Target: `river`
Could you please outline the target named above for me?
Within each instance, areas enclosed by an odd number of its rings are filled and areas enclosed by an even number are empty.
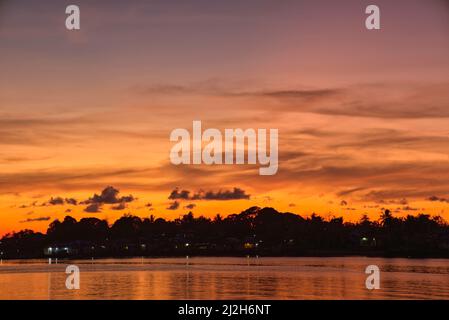
[[[402,259],[351,257],[323,258],[258,258],[198,257],[196,258],[143,258],[60,261],[56,264],[49,265],[48,261],[40,260],[4,261],[0,266],[0,299],[449,299],[449,259]],[[377,265],[380,270],[380,290],[368,290],[365,285],[366,277],[365,270],[368,265]],[[70,290],[66,289],[66,269],[67,265],[77,265],[80,271],[80,290]]]

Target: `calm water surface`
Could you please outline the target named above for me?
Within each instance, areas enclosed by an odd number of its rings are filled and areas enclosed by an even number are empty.
[[[0,299],[449,299],[449,259],[394,259],[353,257],[333,258],[215,258],[198,258],[118,259],[63,261],[50,265],[44,260],[12,261],[4,261],[0,268]],[[367,265],[378,265],[381,271],[381,290],[370,291],[365,288],[366,276],[364,272]],[[68,264],[76,264],[81,270],[81,290],[67,290],[65,286],[66,276],[65,269]]]

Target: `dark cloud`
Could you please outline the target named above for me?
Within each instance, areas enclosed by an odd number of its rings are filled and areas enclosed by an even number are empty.
[[[370,209],[378,208],[381,206],[377,204],[375,205],[365,205],[362,207]]]
[[[101,212],[101,204],[97,203],[93,203],[89,205],[84,209],[85,212],[92,213],[96,213]]]
[[[62,205],[66,204],[73,205],[77,205],[78,203],[77,199],[72,198],[52,197],[51,196],[50,200],[40,204],[39,205],[37,201],[35,201],[29,205],[22,205],[18,207],[21,208],[35,207],[39,206],[41,207],[50,206]]]
[[[76,199],[72,198],[52,197],[51,198],[51,199],[41,205],[42,206],[50,206],[67,204],[72,205],[77,205],[78,203],[78,201]]]
[[[184,209],[190,209],[191,210],[195,208],[196,206],[196,205],[192,203],[193,204],[189,204],[185,206],[184,205]]]
[[[206,192],[200,191],[192,196],[192,200],[231,200],[246,199],[246,200],[250,199],[250,195],[246,194],[246,193],[243,189],[237,188],[233,188],[233,190],[232,191],[228,190],[223,190],[225,191],[219,190],[218,192],[208,191]]]
[[[168,198],[168,199],[173,200],[180,199],[184,200],[188,200],[190,197],[189,198],[190,191],[184,190],[179,191],[179,190],[177,187],[176,189],[172,191]]]
[[[296,204],[292,203],[291,203],[287,206],[292,207],[296,207]]]
[[[408,200],[405,198],[403,198],[401,199],[384,200],[382,199],[378,200],[375,202],[382,204],[393,204],[404,205],[408,205]]]
[[[49,205],[60,205],[64,204],[64,199],[60,197],[57,197],[53,198],[53,197],[46,203]]]
[[[175,201],[173,202],[169,205],[170,206],[165,209],[169,210],[177,210],[179,208],[180,204],[178,201]]]
[[[343,199],[340,203],[340,206],[347,206],[348,204],[348,202],[344,200]]]
[[[96,194],[91,198],[84,202],[87,203],[108,204],[126,203],[131,202],[135,200],[135,198],[131,195],[120,197],[118,196],[120,192],[119,190],[111,186],[108,186],[104,189],[103,189],[100,195]]]
[[[37,201],[34,201],[34,202],[28,205],[22,204],[24,205],[21,205],[17,208],[21,209],[33,207],[36,207],[37,205]]]
[[[76,199],[72,198],[66,198],[65,201],[67,204],[73,205],[77,205],[77,203],[78,203]]]
[[[449,203],[449,199],[441,197],[436,196],[432,196],[426,199],[426,200],[434,202],[445,202]]]
[[[407,205],[407,206],[402,207],[402,209],[400,210],[407,211],[416,211],[420,210],[418,208],[414,208]]]
[[[308,157],[301,157],[294,161],[282,163],[277,174],[271,177],[269,183],[257,174],[257,168],[253,168],[243,165],[238,168],[211,166],[164,166],[164,173],[168,176],[173,178],[172,185],[190,185],[194,188],[199,188],[210,183],[210,176],[216,176],[215,184],[238,185],[244,181],[244,186],[257,186],[258,193],[266,193],[295,183],[299,187],[318,186],[323,192],[328,193],[344,192],[356,188],[360,190],[350,193],[352,201],[377,203],[381,200],[387,201],[401,199],[421,199],[427,197],[431,194],[449,194],[449,163],[445,161],[429,161],[418,159],[399,161],[391,161],[371,156],[368,161],[360,162],[356,157],[358,153],[351,151],[351,153],[343,156],[339,153],[321,153]],[[190,200],[194,196],[190,193]]]
[[[187,190],[183,190],[179,191],[177,187],[176,189],[172,191],[168,198],[168,199],[173,200],[222,200],[220,201],[228,200],[249,199],[250,197],[243,189],[239,188],[233,188],[233,190],[220,190],[216,192],[210,191],[205,191],[201,190],[197,192],[190,196],[191,192]]]
[[[47,217],[28,218],[28,219],[20,221],[20,223],[38,222],[41,221],[49,221],[51,218],[47,216]]]
[[[114,210],[123,210],[127,208],[127,206],[125,202],[122,202],[116,205],[111,206],[111,209]]]
[[[397,200],[390,200],[389,203],[393,204],[408,205],[408,200],[404,198]]]

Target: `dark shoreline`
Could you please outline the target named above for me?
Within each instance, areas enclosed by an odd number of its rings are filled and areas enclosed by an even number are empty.
[[[47,256],[25,257],[4,258],[3,261],[14,260],[34,260],[39,259],[46,260],[50,258],[53,260],[58,259],[59,261],[68,260],[93,260],[116,259],[135,259],[139,258],[150,259],[169,259],[184,258],[188,257],[189,259],[196,258],[248,258],[252,259],[259,258],[352,258],[373,258],[396,259],[411,259],[409,260],[418,259],[449,259],[449,255],[426,255],[422,254],[408,255],[379,254],[371,253],[373,254],[361,253],[346,253],[334,254],[316,253],[318,254],[296,255],[276,255],[246,254],[231,254],[227,255],[207,254],[178,254],[156,255],[132,255],[128,256],[124,255],[87,256]]]
[[[153,217],[143,219],[129,214],[122,217],[110,225],[107,221],[96,218],[83,218],[79,221],[67,215],[63,221],[55,220],[49,226],[46,234],[25,230],[7,235],[0,240],[0,258],[5,259],[28,258],[61,258],[84,259],[107,257],[171,257],[200,256],[224,256],[327,257],[359,256],[393,258],[449,258],[449,224],[440,217],[423,214],[399,218],[393,216],[389,210],[385,210],[379,221],[371,221],[365,215],[358,223],[346,222],[342,217],[327,219],[315,215],[305,218],[289,212],[282,213],[272,208],[252,207],[238,214],[229,215],[225,218],[218,215],[212,219],[203,216],[195,217],[191,212],[178,219],[171,221]]]

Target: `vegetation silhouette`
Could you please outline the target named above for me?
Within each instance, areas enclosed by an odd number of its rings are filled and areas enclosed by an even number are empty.
[[[403,257],[449,257],[449,226],[440,216],[432,217],[426,214],[410,215],[403,218],[394,217],[390,210],[385,210],[378,221],[371,221],[365,214],[358,223],[345,222],[341,216],[327,219],[315,214],[305,218],[292,213],[281,213],[272,208],[252,207],[238,214],[233,214],[224,218],[218,215],[211,219],[203,216],[196,217],[190,212],[178,219],[170,221],[152,216],[143,219],[129,214],[123,216],[110,225],[104,220],[96,218],[83,218],[79,221],[67,215],[63,221],[55,220],[49,226],[46,234],[25,230],[4,236],[0,242],[0,252],[3,259],[53,257],[66,257],[87,258],[93,257],[170,256],[194,255],[227,256],[253,255],[268,256],[336,256],[357,255]]]

